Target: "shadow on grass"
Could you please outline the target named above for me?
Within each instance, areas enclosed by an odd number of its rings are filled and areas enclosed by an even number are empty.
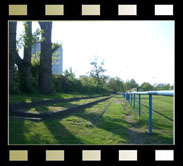
[[[41,122],[37,123],[34,123],[30,121],[27,121],[27,123],[25,126],[25,120],[19,119],[10,118],[9,143],[12,144],[74,144],[72,143],[78,144],[82,144],[82,142],[67,130],[64,126],[60,124],[58,120],[45,120]],[[43,130],[47,129],[50,131],[51,135],[49,135]],[[40,128],[41,125],[42,127],[42,124],[45,124],[47,128]],[[31,128],[28,127],[30,126]]]
[[[155,132],[156,133],[151,133],[151,134],[147,131],[141,130],[143,131],[136,131],[136,130],[134,127],[133,129],[129,129],[128,134],[129,134],[128,137],[128,144],[152,144],[150,145],[155,144],[171,144],[171,145],[173,144],[173,140],[172,138],[163,136],[159,133]]]
[[[11,104],[10,102],[9,107],[10,112],[19,111],[24,111],[35,108],[45,108],[49,106],[54,106],[61,105],[66,106],[64,105],[72,106],[72,103],[70,103],[73,100],[76,101],[82,100],[80,99],[68,99],[69,100],[72,100],[67,102],[67,98],[66,100],[65,98],[62,102],[62,99],[57,100],[57,99],[55,100],[47,100],[37,101],[33,103],[21,103]]]
[[[80,105],[84,104],[88,102],[93,102],[89,100],[93,98],[81,98],[83,99],[79,98],[73,98],[63,101],[55,100],[57,101],[47,101],[49,100],[43,101],[39,101],[36,103],[20,103],[17,105],[10,104],[10,113],[13,112],[33,112],[35,111],[39,113],[46,112],[47,113],[54,111],[54,107],[55,107],[55,111],[59,111],[59,106],[61,110],[73,107],[76,107]],[[77,103],[72,103],[74,102],[79,102]],[[50,110],[49,107],[52,107]],[[92,97],[95,98],[97,97]],[[97,99],[92,99],[95,100]]]
[[[128,140],[128,144],[173,144],[173,139],[171,138],[165,137],[161,135],[158,133],[150,134],[146,131],[140,131],[142,132],[136,131],[136,130],[134,126],[136,126],[136,128],[140,128],[134,123],[130,123],[125,121],[121,119],[112,118],[108,117],[102,117],[98,119],[98,120],[94,125],[98,128],[100,128],[117,135],[126,140]],[[80,115],[77,116],[87,119],[85,120],[88,120],[89,119],[84,116]],[[121,125],[119,124],[120,122],[125,125]],[[130,129],[133,128],[134,128],[134,130]]]
[[[9,120],[9,144],[18,144],[23,143],[24,145],[26,138],[25,140],[25,136],[24,133],[28,132],[28,129],[24,127],[24,121],[23,119],[15,120],[15,118],[10,117]]]
[[[129,140],[128,143],[131,144],[173,144],[173,139],[168,137],[162,136],[161,134],[157,133],[152,134],[152,135],[148,133],[148,129],[146,132],[145,129],[140,132],[129,128],[139,128],[143,126],[148,124],[148,119],[147,119],[142,122],[141,120],[140,124],[134,122],[130,123],[124,120],[118,118],[104,117],[103,116],[99,118],[94,125],[98,128],[100,128],[119,136],[124,139]],[[81,117],[82,118],[88,121],[90,121],[99,114],[93,113],[86,113],[86,109],[84,109],[79,112],[72,114],[75,116]],[[88,107],[86,108],[91,108],[92,106]],[[119,123],[123,124],[125,125],[120,125]]]
[[[80,105],[69,103],[71,102],[61,102],[63,103],[53,104],[52,104],[44,106],[34,107],[35,111],[41,113],[39,114],[47,112],[45,113],[47,113],[51,112],[49,113],[54,112],[48,107],[52,107],[54,110],[54,106],[56,110],[59,111],[69,108],[74,107],[76,107]]]
[[[44,123],[47,127],[56,140],[57,140],[58,144],[83,144],[81,140],[77,138],[62,125],[60,124],[59,120],[45,120],[43,121]]]
[[[54,108],[55,106],[55,111],[59,111],[69,108],[78,106],[80,105],[69,103],[71,102],[61,102],[63,103],[53,104],[47,104],[43,106],[32,107],[28,109],[22,109],[15,111],[16,114],[17,113],[40,113],[38,114],[45,113],[49,113],[54,112]],[[14,112],[10,112],[10,113],[14,113]],[[51,107],[53,108],[48,108]]]
[[[48,138],[44,139],[44,142],[42,137],[44,137],[41,132],[37,131],[35,131],[37,129],[36,126],[37,122],[36,124],[31,122],[32,121],[28,121],[28,123],[29,124],[25,125],[26,120],[13,118],[10,118],[9,124],[9,143],[12,144],[29,144],[27,145],[34,144],[49,144],[49,142]],[[34,125],[34,129],[36,129],[33,132],[32,128],[29,127],[29,125]]]
[[[31,102],[43,100],[56,99],[62,99],[65,97],[59,94],[42,94],[38,92],[26,93],[18,92],[20,93],[12,94],[9,95],[10,99],[10,103],[17,103],[22,102],[20,103],[25,102],[25,103],[27,102]]]
[[[100,116],[97,120],[93,125],[108,132],[112,133],[115,135],[117,135],[128,142],[128,144],[170,144],[174,143],[172,138],[165,137],[157,133],[150,135],[144,132],[144,131],[140,132],[135,130],[134,124],[132,123],[127,122],[121,118],[116,118]],[[69,112],[62,117],[59,117],[59,120],[55,119],[48,119],[43,121],[43,122],[47,127],[54,138],[57,140],[58,144],[84,144],[83,142],[74,135],[59,122],[63,117],[67,117],[71,115]],[[30,132],[23,128],[24,124],[21,120],[18,125],[20,129],[16,129],[13,132],[14,126],[13,122],[11,122],[11,133],[10,135],[11,139],[10,143],[13,144],[19,142],[25,142],[24,133],[28,132]],[[80,109],[79,111],[72,113],[72,115],[77,116],[84,119],[88,121],[90,121],[98,115],[98,113],[96,113],[86,112],[86,108],[84,109]],[[96,103],[94,103],[87,107],[87,109],[90,108],[94,105],[96,105]],[[39,143],[39,138],[38,138],[36,143],[40,144]],[[124,142],[119,142],[119,144],[124,144]],[[137,124],[137,128],[139,127]],[[49,142],[46,143],[49,144]]]
[[[148,124],[148,120],[149,119],[145,120],[139,124],[135,122],[130,123],[124,120],[117,118],[112,118],[108,116],[109,117],[100,117],[96,122],[94,125],[98,128],[101,128],[107,131],[119,136],[124,139],[129,140],[128,144],[173,144],[173,139],[169,137],[162,136],[160,133],[149,134],[147,129],[147,131],[141,130],[143,131],[137,131],[135,130],[143,126],[144,125]],[[92,121],[90,120],[97,116],[97,114],[91,113],[86,113],[86,109],[81,113],[75,113],[74,115],[82,118],[88,121]],[[167,127],[166,125],[164,126],[164,125],[161,127]],[[123,124],[125,125],[120,125],[119,123]]]

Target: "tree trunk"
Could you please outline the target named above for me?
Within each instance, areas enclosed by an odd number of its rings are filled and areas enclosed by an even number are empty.
[[[40,63],[40,76],[39,80],[40,90],[42,93],[51,93],[52,91],[52,49],[51,36],[52,26],[52,22],[39,22],[39,24],[41,28],[44,32],[42,35],[42,37],[45,39],[41,42],[41,46]]]
[[[14,56],[16,53],[16,32],[17,22],[10,22],[9,25],[9,89],[11,93],[14,89],[14,70],[15,60],[15,56]]]
[[[24,52],[24,56],[23,63],[20,69],[20,76],[21,86],[21,90],[24,92],[29,92],[31,89],[31,56],[32,52],[31,54],[32,44],[32,22],[28,22],[25,24],[27,24],[25,29],[26,37],[27,35],[27,40],[25,40]]]

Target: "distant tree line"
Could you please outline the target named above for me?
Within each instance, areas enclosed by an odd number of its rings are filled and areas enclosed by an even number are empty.
[[[159,84],[151,85],[150,83],[146,82],[145,82],[141,84],[142,85],[138,87],[138,90],[141,91],[145,91],[160,90],[173,90],[173,85],[167,84]]]

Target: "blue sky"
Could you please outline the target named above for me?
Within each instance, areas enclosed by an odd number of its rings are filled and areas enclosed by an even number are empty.
[[[158,83],[168,83],[173,84],[174,82],[174,21],[53,21],[52,38],[52,42],[63,42],[63,69],[67,69],[71,66],[77,77],[80,75],[85,75],[91,68],[90,61],[96,56],[98,56],[100,60],[104,60],[104,68],[107,70],[105,74],[115,78],[117,76],[125,81],[133,78],[140,84],[144,82],[150,82],[151,84]],[[37,22],[33,22],[33,31],[39,27]],[[21,22],[18,25],[18,31],[21,32],[22,28]]]

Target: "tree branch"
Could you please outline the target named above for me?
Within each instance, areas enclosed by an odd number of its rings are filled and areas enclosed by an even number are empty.
[[[53,48],[52,48],[51,52],[52,54],[61,46],[57,45]]]

